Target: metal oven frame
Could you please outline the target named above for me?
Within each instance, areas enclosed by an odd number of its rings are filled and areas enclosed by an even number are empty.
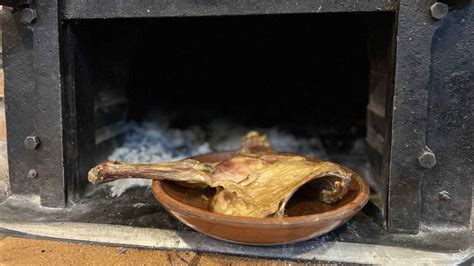
[[[393,88],[387,98],[385,114],[381,117],[385,127],[382,139],[382,183],[386,226],[389,232],[416,238],[423,234],[423,241],[446,241],[450,249],[469,247],[470,238],[461,236],[470,234],[472,201],[473,147],[474,57],[474,9],[469,1],[458,7],[429,0],[416,1],[406,0],[371,0],[355,1],[297,0],[292,2],[277,0],[252,1],[240,0],[185,0],[167,1],[115,0],[105,1],[89,0],[40,0],[36,1],[0,1],[15,8],[4,19],[4,53],[5,89],[11,193],[40,195],[42,206],[61,208],[66,206],[73,193],[75,181],[70,180],[77,175],[77,116],[74,80],[73,36],[70,26],[75,20],[90,19],[135,18],[296,13],[375,12],[394,12],[396,33],[393,37],[394,67]]]

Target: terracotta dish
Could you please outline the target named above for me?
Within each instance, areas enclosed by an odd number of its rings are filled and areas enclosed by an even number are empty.
[[[330,204],[324,203],[315,198],[311,190],[311,184],[307,184],[298,190],[288,202],[284,217],[276,217],[262,218],[231,216],[208,211],[209,201],[216,189],[208,188],[185,187],[170,181],[162,181],[154,180],[152,186],[153,193],[158,201],[173,215],[183,223],[202,233],[218,239],[244,244],[259,245],[272,245],[292,243],[309,239],[326,233],[345,223],[359,211],[368,202],[369,189],[368,185],[357,173],[353,172],[352,179],[347,194],[339,202]],[[218,162],[230,158],[233,152],[221,152],[196,157],[192,159],[202,162]]]

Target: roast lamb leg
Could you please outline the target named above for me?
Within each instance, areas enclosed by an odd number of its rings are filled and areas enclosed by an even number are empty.
[[[330,182],[330,188],[320,191],[319,199],[326,203],[333,203],[341,199],[347,192],[351,178],[351,172],[342,166],[331,162],[321,161],[317,159],[293,154],[279,153],[273,150],[266,136],[255,132],[250,132],[241,140],[242,148],[233,154],[231,158],[218,163],[204,163],[191,159],[187,159],[178,161],[152,164],[133,164],[117,162],[108,162],[98,165],[89,171],[89,180],[95,184],[107,182],[123,178],[144,178],[162,180],[167,180],[206,185],[218,188],[218,191],[211,200],[209,208],[213,212],[230,215],[253,217],[282,216],[287,202],[296,190],[311,180],[323,177],[331,177],[337,180]]]

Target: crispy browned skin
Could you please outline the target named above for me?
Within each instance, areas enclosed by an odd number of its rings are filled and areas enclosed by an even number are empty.
[[[187,159],[178,161],[152,164],[131,164],[119,162],[106,162],[91,169],[88,177],[90,182],[97,184],[124,178],[144,178],[202,184],[218,188],[218,191],[212,199],[209,207],[211,211],[218,213],[237,216],[256,217],[283,216],[286,204],[296,190],[306,183],[317,178],[328,176],[335,177],[338,181],[331,183],[331,189],[321,191],[319,197],[323,202],[330,203],[338,201],[346,194],[351,178],[351,172],[337,164],[303,156],[278,153],[273,150],[266,136],[255,132],[250,132],[242,140],[242,148],[229,159],[218,163],[202,163],[192,159]]]

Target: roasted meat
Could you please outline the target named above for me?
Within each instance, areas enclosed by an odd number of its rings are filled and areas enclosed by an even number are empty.
[[[296,190],[310,181],[324,177],[321,181],[325,188],[318,191],[320,200],[326,203],[333,203],[340,200],[347,192],[351,178],[351,172],[342,166],[334,163],[294,154],[280,153],[273,150],[266,136],[253,131],[247,134],[242,140],[242,148],[229,159],[218,163],[205,163],[190,159],[154,164],[133,164],[110,161],[99,165],[91,169],[88,176],[90,182],[97,184],[125,178],[143,178],[176,181],[213,187],[218,190],[211,200],[209,208],[212,212],[237,216],[256,217],[283,216],[286,204]]]

